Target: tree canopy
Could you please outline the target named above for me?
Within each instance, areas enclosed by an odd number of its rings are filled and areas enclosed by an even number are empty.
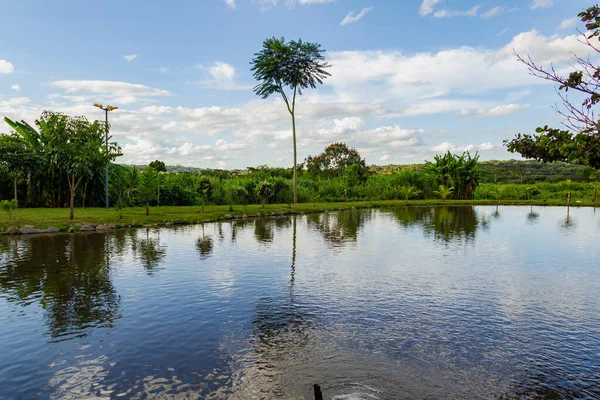
[[[329,144],[322,153],[316,156],[308,156],[305,161],[307,171],[312,175],[324,178],[339,177],[343,176],[348,167],[356,165],[358,169],[357,172],[361,180],[366,177],[367,171],[366,161],[360,155],[358,151],[354,148],[350,148],[346,143],[340,142]]]
[[[559,73],[552,65],[549,69],[545,69],[528,56],[517,55],[518,59],[527,66],[532,75],[558,84],[558,93],[563,104],[561,108],[556,107],[557,112],[565,117],[565,125],[568,129],[559,129],[546,126],[536,129],[537,135],[529,134],[518,134],[514,139],[504,142],[510,152],[521,154],[523,157],[546,162],[561,161],[584,165],[594,169],[600,168],[600,121],[595,118],[594,107],[600,102],[600,65],[594,64],[600,52],[598,44],[600,40],[600,7],[595,5],[578,14],[579,19],[585,24],[587,32],[582,35],[580,41],[588,46],[591,55],[584,57],[574,56],[574,70],[567,75]],[[572,103],[567,96],[569,91],[585,96],[583,102],[579,105]],[[596,173],[588,172],[589,176]]]

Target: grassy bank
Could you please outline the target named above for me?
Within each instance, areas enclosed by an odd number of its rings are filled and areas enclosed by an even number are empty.
[[[406,206],[427,206],[440,205],[447,206],[470,205],[542,205],[565,206],[567,201],[554,199],[547,200],[506,200],[502,201],[488,200],[457,201],[419,200],[402,201],[396,200],[391,201],[319,203],[300,204],[289,206],[285,204],[267,205],[263,209],[261,205],[235,206],[231,212],[228,206],[206,206],[204,215],[199,206],[177,206],[151,207],[149,216],[145,216],[145,209],[141,207],[126,208],[122,212],[122,219],[119,212],[113,208],[80,208],[75,210],[75,220],[68,221],[69,210],[57,208],[51,209],[43,208],[17,209],[12,217],[9,213],[0,214],[0,232],[4,232],[8,227],[30,225],[39,228],[56,227],[63,231],[82,224],[114,224],[120,227],[132,225],[139,226],[146,224],[163,224],[168,222],[178,224],[198,223],[209,220],[213,221],[233,217],[241,217],[244,213],[250,216],[264,216],[279,215],[291,212],[304,213],[330,211],[353,207],[360,208],[374,208]],[[593,206],[592,201],[583,201],[579,203],[572,203],[573,206]]]

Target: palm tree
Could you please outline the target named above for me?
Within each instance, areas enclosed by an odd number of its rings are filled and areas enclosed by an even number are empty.
[[[439,185],[438,190],[434,192],[435,194],[439,195],[442,200],[446,201],[451,194],[452,196],[453,190],[454,192],[454,187],[449,188],[444,185]]]
[[[412,198],[416,197],[417,196],[422,192],[415,187],[415,186],[411,185],[409,186],[404,186],[400,187],[400,192],[405,199],[406,202]]]
[[[137,167],[130,168],[125,175],[125,179],[127,188],[126,190],[128,202],[132,203],[131,202],[133,197],[133,190],[138,186],[140,178],[140,173]]]

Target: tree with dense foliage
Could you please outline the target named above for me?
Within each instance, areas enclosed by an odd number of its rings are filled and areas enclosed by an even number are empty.
[[[296,182],[297,168],[296,125],[295,117],[296,105],[296,96],[301,95],[303,89],[314,88],[330,75],[326,70],[330,65],[325,62],[321,45],[317,43],[304,42],[300,39],[286,43],[284,38],[278,39],[272,38],[264,41],[262,50],[255,55],[251,63],[255,79],[260,82],[254,89],[255,93],[263,98],[267,98],[273,94],[281,94],[292,120],[292,130],[294,154],[293,175],[293,201],[297,204],[297,186]],[[286,89],[290,90],[292,94],[286,94]]]
[[[247,199],[248,193],[246,189],[240,185],[230,184],[225,187],[225,198],[229,206],[229,210],[233,212],[233,206],[236,204],[242,204],[245,206],[247,203]]]
[[[165,163],[159,160],[155,160],[149,164],[149,167],[154,169],[159,175],[158,174],[157,195],[157,206],[160,206],[160,190],[162,181],[161,178],[161,173],[166,173],[167,169]]]
[[[275,189],[273,183],[265,180],[258,182],[255,188],[255,192],[256,196],[261,202],[263,209],[265,205],[269,200],[275,193]]]
[[[17,134],[4,134],[0,136],[0,166],[13,180],[13,199],[18,201],[17,188],[17,182],[20,176],[31,173],[36,167],[38,160],[36,156],[27,145],[24,138]]]
[[[43,112],[41,119],[49,128],[49,135],[46,143],[48,155],[52,162],[66,173],[68,185],[70,190],[70,211],[69,220],[74,219],[74,206],[76,190],[83,179],[91,177],[94,173],[121,155],[120,148],[114,143],[109,143],[108,150],[104,142],[107,126],[97,121],[91,123],[84,117],[72,117],[62,114],[50,112]]]
[[[437,185],[441,185],[454,188],[453,194],[453,198],[459,200],[465,200],[472,199],[475,190],[479,183],[479,169],[478,162],[480,156],[476,155],[472,158],[468,151],[460,156],[448,152],[444,155],[436,155],[433,162],[429,161],[426,162],[425,170],[435,179]]]
[[[147,168],[139,175],[139,179],[137,189],[137,193],[140,198],[143,202],[145,206],[146,210],[146,216],[150,215],[149,214],[149,210],[150,202],[155,200],[157,196],[158,174],[153,168]]]
[[[595,118],[594,107],[600,102],[600,66],[594,63],[600,53],[600,48],[597,43],[600,39],[600,7],[596,4],[577,15],[585,25],[587,31],[582,34],[581,42],[587,45],[590,53],[585,58],[574,56],[574,70],[567,75],[560,73],[552,66],[548,69],[544,69],[528,56],[517,55],[518,59],[527,66],[532,75],[559,84],[558,92],[564,107],[555,109],[566,118],[565,125],[574,132],[546,126],[535,129],[538,135],[518,134],[514,139],[504,142],[509,151],[519,153],[524,157],[546,162],[560,161],[584,165],[592,169],[600,169],[600,121]],[[580,106],[569,101],[566,93],[570,90],[584,96],[584,100]],[[593,179],[596,175],[596,171],[588,171],[588,175]]]
[[[21,143],[21,164],[28,162],[30,168],[11,167],[12,173],[27,173],[27,194],[26,204],[31,205],[50,205],[55,208],[65,206],[65,199],[69,199],[72,218],[75,196],[81,196],[84,207],[88,189],[88,183],[92,182],[92,190],[102,188],[102,169],[122,153],[116,143],[108,143],[108,150],[103,138],[108,127],[100,122],[89,123],[84,117],[71,117],[61,114],[46,111],[35,123],[36,129],[24,121],[14,121],[6,117],[4,121],[20,135]],[[99,196],[101,191],[96,190]]]
[[[202,201],[202,208],[201,213],[204,214],[205,212],[205,205],[206,201],[212,194],[214,188],[210,179],[205,176],[201,176],[196,180],[195,184],[197,192],[200,197]]]
[[[354,148],[350,148],[346,143],[340,142],[328,145],[322,153],[316,156],[308,156],[305,161],[307,171],[314,176],[325,178],[342,177],[348,167],[356,165],[358,168],[355,172],[358,174],[361,181],[365,179],[368,171],[365,160],[360,155],[358,151]]]

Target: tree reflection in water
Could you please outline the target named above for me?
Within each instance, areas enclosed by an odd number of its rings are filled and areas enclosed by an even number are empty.
[[[570,208],[571,207],[567,206],[567,213],[564,219],[560,222],[560,226],[563,230],[567,232],[572,231],[575,229],[577,225],[575,220],[570,216]]]
[[[531,206],[530,211],[527,215],[527,222],[532,225],[538,222],[540,214],[538,213],[533,210],[533,206]]]
[[[98,234],[86,235],[72,235],[40,236],[20,238],[0,238],[3,265],[0,269],[0,290],[9,300],[25,306],[37,300],[44,309],[48,334],[56,340],[87,336],[95,327],[111,327],[115,320],[119,318],[119,298],[111,281],[109,259],[107,255],[106,236]]]
[[[138,242],[134,252],[137,258],[139,259],[149,275],[152,275],[158,268],[166,254],[166,246],[161,244],[160,239],[160,229],[155,230],[155,236],[150,237],[150,228],[146,228],[146,232],[145,237]]]
[[[205,260],[209,258],[212,254],[214,243],[212,237],[209,235],[205,235],[204,230],[204,224],[202,228],[202,232],[203,230],[202,236],[199,237],[196,242],[196,247],[198,251],[201,260]]]
[[[276,230],[280,231],[287,228],[291,225],[291,219],[288,217],[279,217],[275,218],[258,218],[254,220],[254,236],[256,240],[260,243],[267,245],[272,243],[275,236],[275,232]]]
[[[355,210],[320,214],[308,214],[306,218],[309,228],[313,229],[319,232],[328,243],[334,247],[339,247],[357,241],[359,232],[363,225],[373,217],[373,210],[367,210],[359,211]]]
[[[406,207],[393,209],[391,212],[399,223],[404,227],[423,227],[425,233],[432,236],[436,239],[446,243],[455,242],[461,243],[474,241],[478,228],[487,228],[489,221],[484,218],[479,218],[474,208],[466,206],[448,206],[444,207],[440,206],[438,207]]]

